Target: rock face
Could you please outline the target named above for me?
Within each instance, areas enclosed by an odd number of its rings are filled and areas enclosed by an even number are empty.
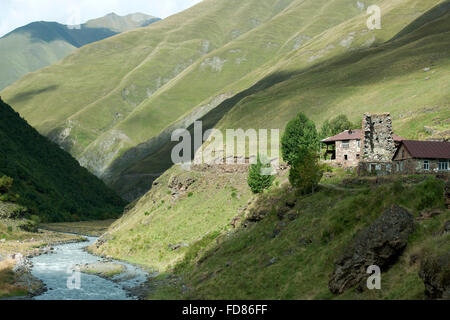
[[[168,184],[168,188],[172,189],[171,190],[172,198],[176,199],[182,194],[186,192],[192,184],[193,184],[197,181],[193,178],[188,176],[182,175],[173,175],[169,180]]]
[[[340,294],[347,289],[362,283],[368,276],[366,272],[368,267],[372,265],[378,266],[383,271],[392,264],[395,260],[403,251],[407,245],[408,237],[414,230],[414,217],[404,209],[394,205],[383,213],[373,224],[366,229],[360,232],[355,239],[349,246],[343,256],[335,262],[335,269],[329,281],[329,288],[332,293],[336,294]]]
[[[428,299],[441,299],[450,300],[450,253],[447,253],[441,256],[431,256],[426,258],[421,264],[421,268],[419,274],[419,276],[423,279],[425,287],[425,294]]]

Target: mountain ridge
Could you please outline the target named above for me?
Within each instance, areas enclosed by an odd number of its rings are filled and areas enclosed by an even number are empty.
[[[152,16],[138,13],[123,16],[119,16],[115,14],[112,18],[107,16],[87,21],[87,22],[78,26],[71,26],[54,22],[40,21],[32,22],[24,26],[17,28],[0,38],[0,66],[3,71],[0,77],[0,90],[14,82],[27,73],[32,72],[54,63],[81,46],[113,36],[117,34],[145,26],[160,20],[161,19]]]
[[[338,102],[346,95],[351,98],[351,89],[345,88],[322,91],[305,89],[305,97],[295,94],[297,83],[293,80],[288,82],[287,77],[295,77],[301,83],[307,81],[299,75],[307,74],[311,82],[318,69],[322,71],[319,81],[324,84],[326,69],[319,66],[332,66],[331,61],[345,62],[344,57],[358,57],[360,51],[369,51],[390,40],[413,21],[443,1],[434,0],[420,1],[406,0],[394,3],[387,1],[375,1],[384,10],[383,23],[391,27],[378,30],[366,30],[366,3],[343,0],[324,1],[270,0],[240,4],[236,1],[229,2],[209,0],[148,27],[133,31],[86,46],[58,64],[22,80],[2,92],[13,105],[43,133],[69,151],[86,167],[113,186],[124,186],[121,176],[142,175],[142,190],[151,187],[152,180],[145,180],[148,175],[155,175],[167,169],[167,154],[171,129],[179,127],[189,128],[194,120],[213,114],[216,118],[223,109],[219,106],[234,96],[243,98],[239,106],[256,98],[263,104],[265,97],[249,92],[269,86],[279,89],[290,82],[284,93],[271,94],[275,102],[255,112],[251,111],[233,118],[238,106],[228,115],[222,114],[221,128],[240,126],[244,127],[243,118],[255,128],[271,126],[282,130],[287,121],[298,108],[297,104],[304,104],[303,111],[319,124],[327,119],[328,111],[337,109]],[[346,106],[346,113],[354,121],[370,108],[361,103],[357,110]],[[74,83],[85,83],[79,87],[63,83],[59,74],[70,74]],[[406,127],[414,120],[412,116],[406,121],[397,119],[407,136],[416,137],[413,132],[407,132]],[[370,105],[374,111],[385,107],[381,96],[377,96],[378,106]],[[436,76],[443,76],[444,68],[428,82],[435,91]],[[20,92],[40,92],[27,99],[21,99]],[[443,113],[441,95],[435,94],[436,102]],[[92,80],[77,76],[75,71],[92,76]],[[387,107],[398,115],[403,107]],[[32,105],[46,101],[46,105],[37,110]],[[378,84],[371,80],[367,85],[382,86],[384,82],[377,80]],[[405,82],[410,86],[424,87],[429,85]],[[142,161],[134,162],[132,154],[138,154]],[[130,184],[131,200],[142,192],[134,193]],[[333,74],[337,80],[342,78],[342,72]],[[420,124],[430,125],[430,119],[426,118]],[[54,85],[59,86],[54,90],[44,90]],[[380,72],[375,68],[369,68],[371,73]],[[421,108],[416,100],[414,110]],[[414,69],[420,62],[412,61]],[[32,80],[41,79],[38,85]],[[307,85],[318,87],[312,82]],[[348,70],[354,67],[347,65]]]
[[[0,146],[2,151],[0,155],[0,178],[6,176],[14,179],[10,193],[17,203],[26,207],[27,215],[37,215],[42,221],[75,221],[83,219],[90,220],[97,219],[114,218],[122,213],[125,202],[111,190],[100,180],[85,169],[69,154],[41,135],[24,120],[8,105],[3,102],[0,97]],[[12,198],[7,194],[7,199]]]

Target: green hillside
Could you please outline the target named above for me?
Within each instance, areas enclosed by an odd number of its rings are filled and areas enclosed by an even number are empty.
[[[0,75],[0,90],[13,83],[27,73],[32,72],[52,64],[63,58],[81,46],[107,38],[122,32],[123,32],[148,25],[160,19],[150,16],[138,13],[121,17],[113,13],[101,18],[91,20],[77,28],[68,26],[54,22],[34,22],[22,27],[16,29],[4,36],[0,40],[0,68],[2,72]]]
[[[203,118],[211,127],[217,124],[220,128],[255,127],[283,129],[288,119],[301,110],[318,124],[337,113],[346,113],[352,121],[358,121],[364,111],[388,111],[393,114],[396,133],[410,138],[425,137],[448,130],[448,82],[442,80],[448,72],[448,20],[440,14],[423,15],[445,1],[433,0],[373,1],[382,8],[383,29],[367,31],[367,2],[347,0],[288,0],[240,1],[206,0],[185,11],[142,29],[132,31],[83,47],[57,64],[25,77],[1,93],[35,127],[77,158],[80,163],[116,189],[123,196],[131,200],[146,192],[155,178],[170,167],[170,135],[174,128],[190,126],[195,119]],[[426,133],[424,126],[430,127]]]
[[[344,113],[353,121],[359,122],[364,112],[390,112],[393,118],[394,129],[399,135],[412,139],[423,139],[429,137],[429,132],[425,131],[425,126],[430,126],[436,132],[442,132],[446,137],[450,137],[450,108],[449,101],[450,83],[447,78],[450,71],[450,1],[434,8],[403,29],[390,40],[375,45],[367,49],[355,50],[337,55],[309,68],[298,70],[293,65],[304,63],[304,56],[290,55],[283,59],[274,75],[263,80],[231,109],[221,120],[217,127],[221,129],[232,127],[257,128],[266,126],[270,128],[284,128],[285,124],[300,111],[304,112],[318,124],[330,118],[330,115]],[[312,41],[311,46],[317,45]]]
[[[14,201],[26,207],[28,216],[35,215],[39,216],[42,221],[69,221],[112,218],[120,215],[125,204],[114,192],[106,187],[104,183],[79,165],[77,161],[55,144],[39,134],[36,130],[29,126],[11,107],[0,100],[0,179],[5,175],[14,179],[12,187],[7,195],[1,190],[2,197],[0,201]]]
[[[246,171],[224,172],[217,167],[199,168],[187,172],[176,165],[158,178],[152,190],[136,202],[90,249],[96,254],[111,256],[148,267],[161,274],[147,282],[148,299],[276,299],[424,299],[425,286],[419,275],[421,262],[429,255],[446,253],[449,248],[449,234],[443,231],[450,216],[450,211],[445,207],[444,191],[445,181],[425,176],[388,177],[385,181],[368,178],[351,184],[355,176],[339,169],[331,179],[323,178],[322,185],[314,195],[298,196],[287,180],[286,171],[279,173],[272,188],[260,195],[252,195],[246,180]],[[382,270],[382,290],[369,291],[353,288],[340,295],[333,295],[328,288],[328,281],[333,271],[335,261],[345,250],[356,234],[373,223],[383,212],[394,204],[404,207],[417,219],[414,232],[409,238],[406,248],[390,268]],[[425,219],[418,218],[423,212]]]

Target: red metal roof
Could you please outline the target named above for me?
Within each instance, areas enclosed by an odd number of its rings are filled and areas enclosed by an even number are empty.
[[[332,137],[327,138],[321,141],[321,142],[326,143],[345,140],[361,140],[363,134],[361,129],[355,129],[353,130],[347,130]],[[395,134],[393,135],[394,141],[399,142],[405,140],[405,139]]]
[[[428,141],[423,141],[403,140],[402,143],[413,158],[432,159],[450,159],[450,142]]]

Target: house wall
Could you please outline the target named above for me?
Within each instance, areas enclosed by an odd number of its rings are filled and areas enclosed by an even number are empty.
[[[342,164],[342,166],[347,167],[355,167],[358,165],[361,152],[361,149],[359,145],[359,140],[349,140],[349,144],[348,148],[344,148],[344,141],[336,141],[336,160],[337,162]],[[347,160],[345,159],[345,155],[347,155]]]
[[[416,174],[437,173],[444,172],[439,170],[439,165],[440,159],[414,159],[409,153],[406,148],[402,145],[399,150],[394,159],[394,173],[405,174]],[[428,160],[429,164],[429,169],[427,170],[424,169],[424,160]]]
[[[394,160],[394,172],[401,174],[417,174],[436,173],[443,172],[439,170],[439,160],[435,159],[414,159],[410,158],[408,159],[398,160]],[[424,160],[429,160],[429,170],[424,170]]]

